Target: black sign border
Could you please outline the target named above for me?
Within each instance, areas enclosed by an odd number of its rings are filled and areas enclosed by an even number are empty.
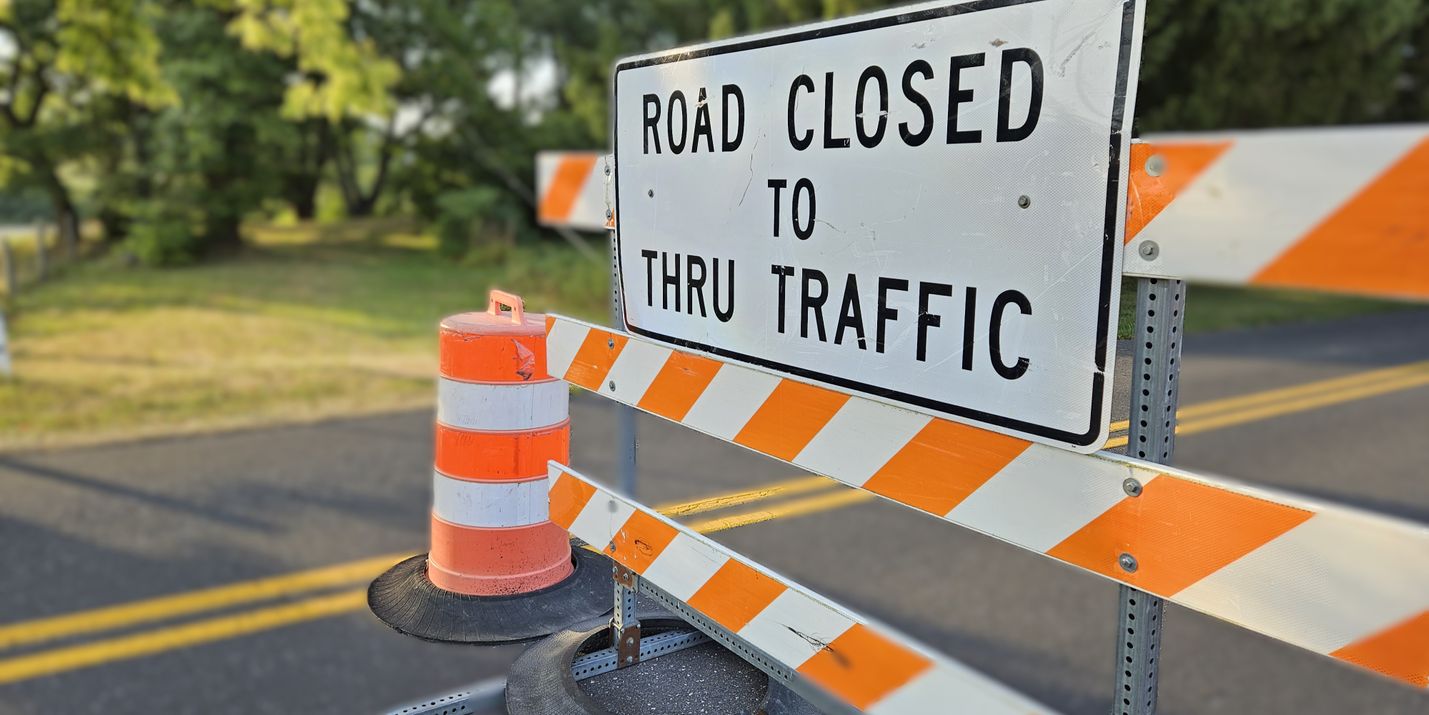
[[[1120,180],[1125,106],[1135,22],[1136,0],[1124,0],[1116,83],[1112,111],[1097,333],[1095,347],[1090,423],[1086,432],[1076,433],[894,390],[664,334],[636,327],[623,309],[622,315],[626,330],[661,342],[734,360],[893,401],[1082,447],[1091,446],[1102,437],[1104,389],[1109,378],[1106,357],[1109,336],[1111,292],[1119,281],[1112,274],[1115,252],[1123,248],[1117,230],[1119,197],[1123,192]],[[617,97],[620,71],[836,36],[1007,7],[1040,3],[1048,0],[977,0],[893,15],[874,17],[810,29],[617,62],[612,75],[612,98]],[[616,158],[614,259],[622,307],[627,302],[621,261],[619,192],[618,102],[612,100],[612,147]]]

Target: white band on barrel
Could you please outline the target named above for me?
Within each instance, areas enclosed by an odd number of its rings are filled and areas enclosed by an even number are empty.
[[[438,382],[437,420],[445,425],[460,429],[502,431],[537,429],[558,424],[568,417],[569,388],[563,381],[553,379],[527,383],[474,383],[442,378]]]
[[[462,526],[489,528],[520,527],[548,521],[548,477],[522,481],[480,482],[456,479],[434,471],[433,487],[434,493],[433,512],[439,519]]]

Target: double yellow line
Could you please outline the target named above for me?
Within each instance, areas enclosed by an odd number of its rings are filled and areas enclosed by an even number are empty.
[[[223,640],[315,619],[366,609],[366,587],[351,588],[352,584],[368,582],[410,553],[394,553],[342,564],[53,617],[0,626],[0,651],[111,631],[262,602],[321,592],[315,597],[87,643],[64,646],[0,660],[0,685],[32,678]],[[839,488],[839,483],[825,477],[805,476],[754,488],[658,508],[675,519],[760,502],[819,492],[810,496],[785,501],[767,508],[689,524],[697,531],[708,533],[824,510],[874,498],[866,492]]]
[[[0,685],[18,681],[223,640],[315,619],[360,611],[366,607],[365,585],[355,588],[411,554],[396,553],[325,567],[70,614],[0,626],[0,651],[133,628],[162,621],[282,599],[305,598],[171,626],[12,656],[0,661]],[[1395,367],[1188,406],[1178,412],[1178,433],[1189,434],[1227,427],[1429,384],[1429,360]],[[658,508],[671,518],[683,518],[762,502],[771,506],[688,523],[696,531],[711,533],[774,520],[821,512],[875,499],[871,493],[845,487],[826,477],[806,476],[744,490]],[[1108,448],[1126,444],[1125,435],[1111,438]],[[1130,422],[1113,423],[1113,432],[1127,431]]]
[[[1193,434],[1320,408],[1429,384],[1429,360],[1371,371],[1240,396],[1200,403],[1177,410],[1177,435]],[[1127,435],[1121,434],[1110,439],[1105,446],[1110,449],[1127,444]],[[1111,424],[1113,434],[1126,432],[1131,424],[1128,419]]]

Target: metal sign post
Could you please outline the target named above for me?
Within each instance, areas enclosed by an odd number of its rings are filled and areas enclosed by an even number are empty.
[[[12,365],[8,347],[7,326],[3,310],[0,310],[0,377],[9,377],[12,373]]]
[[[616,419],[616,435],[618,484],[622,494],[634,498],[636,494],[637,472],[635,408],[615,403]],[[610,232],[611,246],[611,298],[613,325],[624,325],[624,313],[620,285],[617,232],[613,228]],[[612,170],[610,157],[603,157],[601,161],[608,193]],[[607,207],[606,214],[608,222],[613,215],[613,210]]]
[[[1187,287],[1181,280],[1142,277],[1137,280],[1135,328],[1127,454],[1161,464],[1170,464],[1174,446],[1179,372]],[[1164,625],[1164,604],[1160,598],[1123,584],[1119,587],[1118,650],[1114,714],[1127,715],[1151,715],[1156,710],[1161,635]],[[1134,573],[1139,566],[1135,553],[1124,553],[1118,561],[1123,571]],[[1127,495],[1134,498],[1141,495],[1143,484],[1129,476],[1123,486]]]

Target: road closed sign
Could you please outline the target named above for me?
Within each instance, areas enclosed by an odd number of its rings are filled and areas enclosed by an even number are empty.
[[[929,4],[628,59],[616,66],[614,124],[619,280],[628,331],[1002,432],[1088,452],[1106,441],[1119,284],[1129,137],[1140,44],[1142,0],[981,0]]]

